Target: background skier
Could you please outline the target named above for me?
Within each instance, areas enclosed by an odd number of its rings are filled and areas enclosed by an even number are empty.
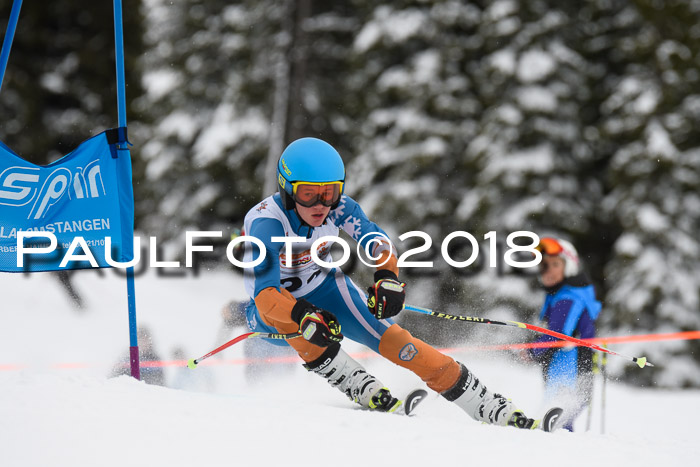
[[[540,241],[538,248],[544,255],[540,266],[540,281],[546,292],[545,301],[539,316],[540,320],[544,321],[549,329],[565,334],[583,339],[595,337],[596,331],[595,322],[601,310],[601,303],[596,300],[594,287],[582,269],[579,256],[573,245],[567,241],[544,236]],[[530,351],[533,358],[542,366],[546,389],[545,398],[564,408],[563,427],[573,432],[573,422],[589,402],[593,387],[592,362],[592,350],[585,347],[564,347],[562,348],[535,348]],[[541,335],[536,342],[547,342],[557,340],[549,335]]]

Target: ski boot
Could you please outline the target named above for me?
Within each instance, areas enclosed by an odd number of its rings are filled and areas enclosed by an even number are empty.
[[[394,412],[401,406],[402,402],[396,398],[392,396],[388,388],[383,387],[372,396],[369,405],[369,409],[381,412]]]
[[[540,420],[537,420],[526,417],[523,412],[519,411],[515,411],[507,422],[507,426],[512,426],[521,429],[529,429],[533,430],[539,428],[540,424]]]
[[[531,428],[536,422],[524,416],[522,412],[518,410],[512,402],[499,394],[493,394],[460,362],[461,374],[456,384],[452,388],[440,394],[447,399],[455,403],[471,417],[477,421],[502,426],[514,426],[520,428]]]
[[[325,378],[331,386],[336,387],[351,400],[365,408],[383,412],[392,412],[399,408],[401,401],[393,397],[388,389],[377,379],[366,371],[364,367],[349,356],[345,351],[341,349],[340,344],[335,344],[330,346],[317,360],[304,364],[305,368]]]

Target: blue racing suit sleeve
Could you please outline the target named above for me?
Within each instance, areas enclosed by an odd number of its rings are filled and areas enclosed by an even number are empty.
[[[260,240],[264,245],[266,250],[265,255],[265,260],[253,269],[255,288],[254,297],[256,297],[260,291],[266,288],[273,287],[280,290],[280,277],[279,254],[284,244],[281,242],[272,242],[271,237],[284,237],[285,233],[284,228],[281,222],[272,218],[259,218],[252,222],[250,230],[247,234]],[[256,245],[251,243],[253,251],[253,258],[257,258],[260,253],[259,249]]]
[[[341,203],[340,209],[336,209],[337,214],[333,220],[334,223],[359,243],[360,247],[364,249],[369,242],[376,238],[380,238],[389,239],[388,235],[375,223],[370,221],[368,217],[357,202],[348,196],[343,196]]]

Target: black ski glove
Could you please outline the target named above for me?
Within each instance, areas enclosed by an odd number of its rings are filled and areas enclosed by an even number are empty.
[[[304,299],[298,299],[292,310],[291,317],[299,326],[299,330],[303,337],[311,343],[321,347],[327,347],[332,343],[342,341],[343,337],[340,324],[335,316],[330,312],[319,308]]]
[[[378,319],[383,319],[390,318],[397,315],[404,307],[405,299],[405,283],[399,282],[398,277],[392,271],[386,270],[377,270],[374,274],[375,285],[368,288],[368,296],[367,305],[371,313]]]

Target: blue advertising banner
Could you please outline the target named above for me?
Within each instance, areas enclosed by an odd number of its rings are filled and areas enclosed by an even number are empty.
[[[107,257],[113,262],[125,263],[133,259],[133,223],[134,207],[130,153],[125,149],[116,149],[120,134],[125,141],[125,135],[115,128],[101,133],[83,142],[77,149],[50,165],[38,166],[21,158],[0,141],[0,272],[28,272],[97,267],[110,267]],[[41,236],[21,239],[26,235],[19,232],[33,232]]]

